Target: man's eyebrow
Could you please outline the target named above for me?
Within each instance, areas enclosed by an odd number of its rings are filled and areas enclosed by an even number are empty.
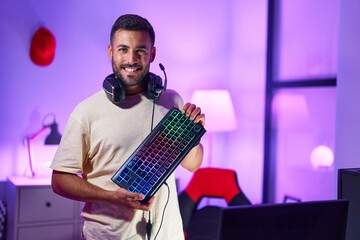
[[[128,46],[124,44],[121,44],[117,45],[117,48],[128,48]]]
[[[124,44],[119,44],[115,47],[118,48],[128,48],[126,49],[130,48],[128,45]],[[147,49],[147,45],[143,44],[145,45],[140,45],[136,46],[136,49]]]
[[[141,45],[137,46],[137,48],[146,49],[148,47],[145,45]]]

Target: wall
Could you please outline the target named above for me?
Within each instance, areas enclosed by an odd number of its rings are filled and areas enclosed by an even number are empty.
[[[232,96],[238,121],[238,128],[235,132],[215,134],[213,166],[233,168],[237,170],[240,183],[253,202],[260,202],[262,184],[264,84],[266,33],[266,0],[247,1],[243,0],[189,1],[168,1],[156,0],[149,2],[134,0],[102,1],[98,0],[90,1],[80,0],[76,1],[2,0],[0,4],[0,45],[2,49],[0,57],[0,146],[1,169],[0,180],[4,180],[7,176],[29,174],[26,147],[23,143],[24,136],[37,130],[48,113],[55,113],[61,132],[64,128],[69,114],[79,101],[101,89],[102,80],[111,70],[106,50],[111,26],[118,16],[125,13],[137,13],[149,19],[156,31],[157,57],[151,70],[160,75],[161,73],[157,66],[159,62],[164,64],[169,79],[168,87],[175,89],[183,95],[185,101],[189,101],[194,90],[220,88],[229,90]],[[29,57],[30,38],[41,25],[50,29],[56,37],[57,44],[54,62],[49,67],[34,66]],[[42,146],[43,137],[39,137],[33,151],[39,164],[51,161],[54,150]],[[191,174],[179,169],[176,174],[181,178],[180,184],[181,188],[186,184]],[[207,135],[203,140],[206,148]]]
[[[360,163],[360,108],[358,107],[360,83],[359,79],[360,77],[360,50],[359,46],[360,36],[359,20],[360,2],[351,0],[341,0],[340,15],[339,54],[338,69],[337,103],[336,134],[336,144],[335,157],[336,168],[360,168]]]

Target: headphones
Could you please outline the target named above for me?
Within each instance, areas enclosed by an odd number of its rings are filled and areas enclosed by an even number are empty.
[[[107,97],[112,103],[117,104],[121,101],[125,99],[126,94],[125,93],[125,86],[121,79],[113,73],[105,78],[103,82],[103,88],[105,92]],[[148,83],[147,90],[147,97],[155,101],[159,99],[162,92],[166,90],[167,80],[165,70],[162,64],[159,65],[165,76],[165,85],[162,84],[162,78],[157,75],[153,73],[149,72],[145,77]]]

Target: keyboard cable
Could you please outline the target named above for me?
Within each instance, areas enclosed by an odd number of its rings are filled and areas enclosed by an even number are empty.
[[[165,212],[169,201],[170,195],[170,189],[167,183],[168,182],[164,182],[165,186],[166,186],[168,191],[167,200],[164,207],[162,214],[160,225],[158,230],[155,236],[154,240],[156,240],[157,237],[159,233],[162,226]],[[151,238],[152,225],[151,220],[151,211],[149,211],[148,218],[147,226],[146,227],[147,235],[147,239],[150,240]]]
[[[158,230],[154,238],[154,240],[156,240],[157,237],[161,229],[163,222],[166,209],[169,201],[170,195],[170,189],[167,183],[165,181],[164,183],[167,188],[168,192],[167,198],[162,214],[160,225]]]
[[[149,211],[148,217],[148,221],[146,227],[147,235],[147,239],[150,240],[151,238],[152,225],[151,220],[151,211]]]

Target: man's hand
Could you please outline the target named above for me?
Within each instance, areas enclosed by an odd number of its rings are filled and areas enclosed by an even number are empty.
[[[88,182],[84,179],[74,174],[56,171],[54,169],[52,177],[52,187],[54,192],[64,197],[75,200],[79,201],[88,202],[93,202],[110,203],[114,205],[119,205],[126,206],[132,209],[138,209],[146,211],[149,211],[154,201],[154,197],[150,199],[148,203],[144,204],[139,201],[144,200],[144,195],[137,193],[133,193],[126,190],[122,188],[117,189],[116,191],[106,190],[92,184]]]
[[[144,204],[139,201],[143,200],[145,198],[143,194],[130,192],[122,188],[120,188],[114,192],[114,195],[113,204],[126,206],[127,207],[133,209],[137,209],[147,211],[149,211],[154,201],[154,197],[151,198],[148,203]]]
[[[182,166],[192,172],[196,171],[201,165],[203,157],[203,149],[201,144],[198,144],[198,145],[191,149],[190,151],[185,157],[181,163]],[[204,127],[205,125],[205,114],[201,113],[201,109],[194,104],[190,103],[187,103],[183,106],[182,111],[183,113],[196,123],[198,123]]]
[[[196,123],[198,123],[202,125],[203,126],[205,126],[205,114],[201,113],[201,108],[196,106],[196,105],[191,103],[187,103],[183,106],[182,111],[183,113]]]

